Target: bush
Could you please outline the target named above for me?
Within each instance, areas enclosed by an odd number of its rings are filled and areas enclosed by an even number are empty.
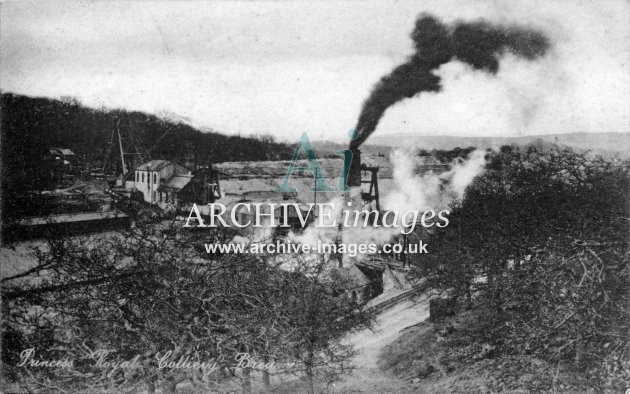
[[[463,200],[452,212],[450,226],[432,234],[432,253],[416,263],[418,275],[430,275],[430,283],[437,288],[454,290],[459,301],[474,302],[491,312],[480,324],[480,333],[504,354],[529,354],[555,362],[570,363],[591,377],[590,382],[597,389],[625,389],[622,383],[630,378],[629,362],[630,356],[627,333],[630,316],[628,239],[629,229],[628,197],[630,193],[628,162],[614,162],[565,149],[546,151],[532,147],[525,149],[504,149],[492,157],[486,172],[469,187]]]

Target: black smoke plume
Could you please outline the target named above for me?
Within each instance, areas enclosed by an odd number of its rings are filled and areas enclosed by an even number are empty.
[[[355,129],[359,131],[359,136],[349,144],[351,149],[356,149],[364,142],[374,130],[387,108],[403,99],[412,97],[422,92],[437,92],[441,90],[440,78],[432,73],[438,67],[453,60],[459,60],[468,64],[474,69],[495,74],[499,68],[499,58],[507,51],[531,61],[545,54],[549,47],[549,41],[543,33],[519,27],[494,26],[482,21],[470,23],[458,23],[451,25],[445,25],[434,17],[421,14],[411,35],[416,51],[407,62],[397,67],[377,83],[369,97],[364,104]]]

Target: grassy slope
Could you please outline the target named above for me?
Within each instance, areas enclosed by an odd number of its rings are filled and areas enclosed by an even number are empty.
[[[474,335],[475,323],[482,314],[481,310],[470,310],[436,323],[427,322],[405,329],[398,339],[384,348],[380,356],[379,366],[385,371],[403,380],[414,382],[417,392],[481,393],[490,392],[527,392],[553,389],[568,392],[585,391],[589,385],[572,365],[553,365],[530,355],[497,356],[493,350],[476,339]],[[456,330],[439,341],[436,332],[447,326],[451,326]]]

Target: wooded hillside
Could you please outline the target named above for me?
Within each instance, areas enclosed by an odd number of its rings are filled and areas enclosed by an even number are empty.
[[[138,112],[130,112],[118,109],[112,110],[89,108],[72,99],[58,100],[46,98],[34,98],[4,92],[1,97],[2,109],[2,156],[5,166],[14,169],[24,166],[29,168],[53,147],[62,147],[70,149],[80,156],[85,156],[94,160],[103,160],[113,131],[118,125],[123,136],[123,147],[126,152],[149,151],[152,158],[173,159],[183,157],[186,145],[193,147],[197,157],[214,163],[227,161],[244,160],[253,161],[287,159],[291,157],[292,149],[286,144],[276,143],[271,136],[249,137],[229,136],[215,132],[202,132],[184,123],[160,118],[154,115]],[[132,134],[136,138],[132,139],[128,136]]]

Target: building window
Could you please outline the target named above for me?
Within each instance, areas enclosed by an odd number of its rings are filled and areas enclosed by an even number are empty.
[[[140,173],[136,172],[136,182],[139,182],[139,174]]]
[[[153,182],[156,183],[157,183],[157,173],[154,173],[153,178]]]

